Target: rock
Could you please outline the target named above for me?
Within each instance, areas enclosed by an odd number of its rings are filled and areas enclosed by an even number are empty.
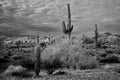
[[[106,70],[113,68],[113,66],[106,64],[104,67],[104,69],[108,69]]]
[[[67,75],[67,72],[66,72],[62,70],[55,70],[57,71],[53,72],[53,75]]]
[[[26,70],[25,68],[24,68],[20,65],[15,66],[11,65],[9,65],[9,67],[5,70],[3,74],[8,75],[12,75],[14,73],[20,73]]]

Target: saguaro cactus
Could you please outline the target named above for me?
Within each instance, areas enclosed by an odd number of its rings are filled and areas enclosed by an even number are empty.
[[[82,41],[83,44],[82,46],[84,49],[85,45],[85,36],[86,35],[82,34],[82,38],[83,42]]]
[[[97,24],[95,24],[95,47],[98,48],[98,38],[99,32],[98,34]]]
[[[37,43],[39,43],[39,33],[37,33]]]
[[[73,25],[71,25],[71,17],[70,4],[67,4],[68,8],[68,24],[66,26],[65,21],[62,22],[62,26],[64,34],[68,36],[68,39],[70,39],[72,30],[73,30]]]
[[[48,39],[49,40],[48,44],[50,44],[51,40],[51,34],[49,32]]]
[[[15,43],[18,49],[18,53],[19,52],[20,46],[22,42],[19,40],[20,41],[16,41]]]
[[[40,69],[40,65],[41,59],[40,60],[41,54],[42,49],[41,51],[41,45],[39,44],[38,43],[35,47],[34,54],[35,52],[35,76],[39,76]]]

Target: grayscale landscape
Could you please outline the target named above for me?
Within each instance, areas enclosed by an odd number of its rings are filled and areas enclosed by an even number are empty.
[[[0,80],[120,80],[120,0],[0,0]]]

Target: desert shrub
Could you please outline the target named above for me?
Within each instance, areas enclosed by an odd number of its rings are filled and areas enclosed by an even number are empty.
[[[63,63],[64,62],[60,61],[59,56],[56,55],[52,56],[51,56],[49,60],[51,61],[45,60],[42,66],[48,71],[48,74],[52,74],[56,69],[62,68]]]
[[[46,64],[44,68],[45,68],[50,71],[50,70],[52,71],[60,68],[64,68],[62,67],[67,68],[82,69],[89,69],[96,68],[98,66],[98,62],[96,58],[95,57],[95,52],[90,50],[85,49],[84,50],[78,42],[74,42],[74,44],[70,43],[72,42],[67,42],[63,40],[63,42],[49,46],[48,46],[42,54],[41,56],[42,56],[43,63]]]
[[[110,36],[109,36],[107,40],[112,44],[119,45],[120,41],[120,38],[116,36],[112,35]]]
[[[107,36],[111,36],[113,34],[109,32],[105,32],[104,35]]]
[[[5,46],[4,39],[5,41],[5,36],[0,36],[0,50],[4,48]]]
[[[100,50],[97,52],[100,57],[105,58],[108,54],[104,51],[106,50],[101,49],[103,50]]]
[[[97,58],[94,56],[96,56],[96,52],[94,50],[86,49],[81,48],[79,45],[75,44],[75,45],[70,47],[71,50],[68,61],[67,61],[70,67],[77,69],[88,69],[97,68],[98,64]]]
[[[18,65],[25,65],[29,67],[30,65],[30,64],[34,64],[33,60],[34,62],[34,52],[33,54],[34,48],[33,47],[31,48],[20,48],[19,50],[16,48],[9,49],[7,50],[8,52],[7,53],[9,56],[11,60],[11,64]],[[33,66],[31,66],[31,67],[32,67]]]
[[[105,52],[108,54],[112,54],[113,53],[113,49],[109,48],[105,49]]]
[[[118,54],[120,54],[120,46],[116,45],[111,45],[111,50],[112,48],[113,53]]]
[[[97,68],[98,64],[97,58],[96,58],[92,56],[90,55],[92,54],[88,54],[90,53],[85,50],[80,50],[82,51],[78,51],[78,52],[74,54],[74,53],[70,55],[70,56],[67,62],[68,62],[69,67],[75,69],[90,69]]]
[[[34,67],[34,62],[31,58],[24,56],[26,57],[20,56],[15,56],[13,59],[12,57],[11,64],[16,66],[17,65],[22,65],[20,66],[24,67],[28,69],[32,69],[33,71]],[[17,58],[17,59],[16,60],[16,58]]]
[[[114,72],[115,71],[119,73],[120,73],[120,65],[116,65],[114,68]]]
[[[120,73],[120,64],[107,64],[102,67],[106,70],[108,70],[114,72]]]
[[[12,65],[21,65],[26,68],[29,69],[34,69],[34,56],[35,56],[33,52],[34,50],[34,48],[33,47],[29,47],[27,48],[19,48],[19,50],[16,48],[7,48],[7,50],[5,52],[8,56],[10,59],[10,61]],[[11,46],[10,44],[9,47]],[[3,52],[3,51],[2,50],[2,52]]]
[[[8,67],[4,72],[4,74],[8,75],[7,74],[11,75],[13,73],[19,73],[25,70],[25,68],[23,68],[23,67],[19,65],[17,66],[9,65]]]
[[[34,53],[30,52],[32,53],[28,53],[13,51],[17,53],[15,54],[16,53],[12,54],[12,56],[10,58],[11,64],[14,65],[20,65],[28,69],[34,69]]]
[[[94,39],[90,38],[91,37],[86,36],[84,42],[85,44],[89,44],[94,43]]]
[[[114,54],[110,54],[108,55],[104,58],[99,61],[102,63],[120,63],[120,57],[118,55]]]
[[[86,44],[85,47],[87,49],[95,49],[95,44],[93,43],[91,44]]]
[[[2,73],[7,76],[11,76],[24,77],[32,77],[33,75],[29,73],[29,71],[25,68],[19,65],[15,66],[13,65],[9,65],[7,69]]]
[[[106,50],[104,51],[108,54],[120,54],[120,46],[115,45],[111,45],[111,48],[104,49]]]
[[[59,49],[58,45],[52,45],[48,47],[47,47],[43,53],[42,53],[41,57],[42,63],[41,67],[48,71],[48,74],[52,74],[55,70],[63,67],[63,62],[61,58],[62,58],[62,56],[59,52],[60,48]]]
[[[34,67],[34,61],[33,60],[28,58],[28,59],[25,58],[21,60],[21,66],[22,66],[28,69],[32,69],[33,71]]]
[[[81,68],[79,69],[93,69],[98,67],[98,60],[97,62],[96,58],[92,57],[88,56],[90,57],[85,56],[87,57],[84,56],[83,58],[82,56],[79,58],[83,59],[82,58],[86,60],[84,60],[80,62],[79,62],[77,66]]]

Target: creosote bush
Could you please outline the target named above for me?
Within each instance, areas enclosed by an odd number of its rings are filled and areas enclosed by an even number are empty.
[[[48,47],[44,50],[46,51],[43,51],[42,55],[41,53],[41,63],[42,61],[41,67],[49,72],[48,73],[48,74],[52,74],[55,70],[63,67],[63,60],[62,62],[61,57],[58,52],[60,48],[57,46],[52,45]]]
[[[67,64],[70,68],[77,69],[93,69],[98,67],[98,62],[96,57],[91,56],[91,54],[89,54],[87,50],[81,50],[79,51],[74,54],[74,53],[70,55],[69,60],[68,58]]]
[[[27,58],[27,55],[22,56],[16,55],[16,57],[12,58],[11,60],[11,64],[14,65],[21,65],[21,66],[31,70],[35,69],[34,68],[34,62],[32,58],[28,56]],[[17,58],[17,60],[15,59],[14,58]]]
[[[41,56],[42,62],[42,66],[44,66],[44,67],[48,72],[48,73],[52,74],[52,72],[53,72],[57,69],[62,68],[66,68],[81,69],[90,69],[97,68],[98,64],[98,62],[95,56],[94,55],[95,53],[92,54],[92,51],[86,50],[88,49],[83,49],[79,43],[78,45],[76,41],[74,44],[69,43],[71,42],[67,43],[64,39],[61,43],[58,43],[47,47],[43,52]]]

